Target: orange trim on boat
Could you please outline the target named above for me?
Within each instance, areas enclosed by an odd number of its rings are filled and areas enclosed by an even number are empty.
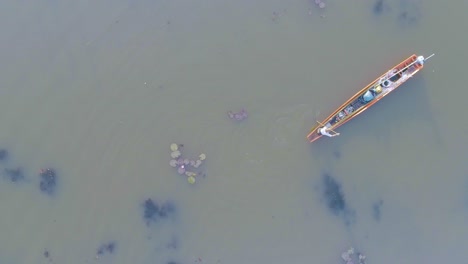
[[[324,126],[327,126],[327,129],[334,132],[336,128],[337,128],[344,124],[364,111],[404,83],[424,67],[424,62],[435,54],[433,54],[426,58],[414,54],[401,62],[379,77],[355,94],[325,119],[317,124],[312,128],[307,136],[308,141],[313,142],[323,136],[317,131]],[[371,99],[367,99],[370,95]]]

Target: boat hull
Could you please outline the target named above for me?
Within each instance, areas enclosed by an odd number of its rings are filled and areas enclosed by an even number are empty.
[[[321,122],[319,122],[312,128],[307,136],[308,142],[313,142],[323,136],[318,130],[326,125],[329,131],[333,131],[360,114],[376,103],[391,92],[393,91],[412,77],[424,67],[424,63],[417,63],[418,55],[413,54],[370,83],[350,98],[325,119]],[[370,101],[366,102],[364,96],[368,95],[371,91],[374,97]],[[379,91],[379,87],[381,92],[377,94],[375,91]]]

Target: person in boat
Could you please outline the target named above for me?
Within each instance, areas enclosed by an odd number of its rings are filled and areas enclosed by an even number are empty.
[[[318,134],[323,135],[330,137],[334,137],[340,135],[340,133],[337,133],[331,134],[327,131],[330,130],[325,126],[323,127],[322,127],[317,130]]]
[[[418,64],[420,64],[422,67],[424,64],[425,60],[424,56],[418,56],[416,60]]]
[[[362,100],[365,102],[363,103],[367,103],[374,99],[376,95],[380,93],[382,91],[382,87],[380,85],[378,86],[368,90],[362,97]]]

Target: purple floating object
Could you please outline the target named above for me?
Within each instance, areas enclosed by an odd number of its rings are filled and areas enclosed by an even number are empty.
[[[246,113],[245,109],[243,109],[239,112],[237,113],[244,117],[247,117],[247,111]]]
[[[178,166],[184,165],[184,159],[180,158],[177,160],[177,165],[180,165]]]
[[[178,169],[178,173],[182,175],[183,174],[185,173],[185,169],[184,166],[180,166]]]
[[[189,165],[190,163],[191,162],[187,159],[185,159],[184,162],[185,165]]]
[[[317,5],[321,3],[321,0],[315,0],[315,4],[317,4]]]
[[[228,114],[229,118],[234,120],[241,121],[247,118],[248,114],[247,113],[243,108],[241,111],[237,112],[228,111]]]
[[[326,4],[324,2],[320,2],[319,4],[319,8],[323,9],[324,7],[325,9]]]

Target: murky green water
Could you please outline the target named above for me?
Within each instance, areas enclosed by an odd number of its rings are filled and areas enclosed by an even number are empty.
[[[312,1],[135,1],[5,1],[0,4],[0,121],[0,147],[8,151],[8,156],[0,165],[3,174],[0,186],[0,263],[24,263],[202,263],[342,263],[341,253],[352,246],[364,253],[369,263],[463,263],[466,259],[464,250],[468,241],[468,182],[466,166],[468,122],[463,109],[468,92],[463,76],[467,42],[465,31],[467,2],[449,5],[441,1],[383,0],[380,14],[375,14],[375,1],[330,1],[324,10],[319,10]],[[340,128],[341,136],[309,144],[305,137],[316,119],[323,119],[346,99],[389,68],[414,53],[428,55],[435,53],[421,73],[356,119]],[[169,166],[170,152],[169,145],[173,142],[184,144],[183,153],[193,158],[203,151],[208,157],[196,184],[192,186]],[[147,226],[143,218],[143,203],[148,197],[159,203],[172,202],[175,212]],[[57,171],[57,184],[54,195],[48,196],[39,190],[39,169],[50,167]],[[323,184],[324,175],[329,175],[340,187],[345,200],[333,204],[338,213],[329,208]],[[239,124],[228,119],[226,111],[248,110],[249,117]],[[26,179],[12,184],[3,170],[20,168]],[[96,256],[98,248],[108,242],[115,242],[115,251]]]

